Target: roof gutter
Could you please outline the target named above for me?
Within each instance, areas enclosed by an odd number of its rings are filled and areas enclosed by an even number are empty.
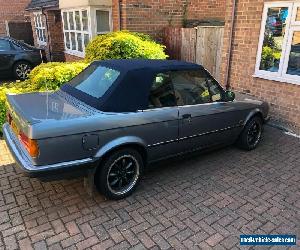
[[[54,7],[59,8],[57,7],[59,6],[55,5],[51,4],[53,5],[40,6],[34,7],[28,7],[24,10],[28,11],[39,10],[39,9],[50,8]]]
[[[231,87],[229,79],[230,77],[230,76],[232,57],[233,38],[234,31],[236,11],[237,1],[239,0],[233,0],[233,3],[231,17],[231,23],[229,40],[229,44],[227,60],[226,66],[225,81],[224,81],[227,91]]]

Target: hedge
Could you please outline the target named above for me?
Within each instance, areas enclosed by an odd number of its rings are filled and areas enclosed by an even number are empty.
[[[147,35],[140,33],[124,31],[118,31],[102,35],[100,35],[94,38],[88,45],[86,49],[86,55],[85,59],[89,61],[111,59],[130,59],[134,58],[155,59],[167,59],[168,57],[165,52],[165,46],[157,43],[153,40]]]

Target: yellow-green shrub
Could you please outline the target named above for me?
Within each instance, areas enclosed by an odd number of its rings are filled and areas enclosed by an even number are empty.
[[[84,69],[89,65],[83,62],[63,63],[54,62],[50,63],[43,64],[33,69],[29,77],[28,81],[34,90],[44,91],[45,90],[55,90],[59,88],[63,84],[69,81],[77,75]]]
[[[165,59],[168,57],[165,53],[165,46],[157,43],[153,40],[147,35],[140,33],[125,31],[119,31],[101,35],[94,38],[88,45],[86,49],[86,60],[89,61],[111,59],[130,59],[134,58],[157,59]]]
[[[52,91],[57,89],[63,84],[69,81],[77,75],[84,69],[89,65],[83,62],[65,63],[56,63],[48,63],[42,64],[33,69],[29,76],[29,79],[21,82],[16,82],[0,85],[0,134],[2,130],[2,126],[6,119],[6,93],[25,93],[43,91],[47,90]]]

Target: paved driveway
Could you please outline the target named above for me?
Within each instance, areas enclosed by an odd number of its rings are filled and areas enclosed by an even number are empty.
[[[43,183],[36,179],[28,179],[14,164],[8,165],[11,160],[4,150],[2,141],[0,145],[2,165],[0,169],[0,248],[17,249],[15,248],[56,249],[66,248],[73,249],[103,249],[107,248],[118,249],[133,247],[140,249],[146,248],[163,249],[173,248],[178,249],[195,248],[208,249],[212,247],[219,249],[239,249],[239,234],[295,234],[300,236],[300,139],[285,135],[280,131],[267,126],[264,141],[256,151],[244,152],[231,147],[213,153],[164,162],[147,172],[143,181],[133,196],[121,201],[106,201],[98,193],[91,199],[85,192],[82,179],[69,180]]]

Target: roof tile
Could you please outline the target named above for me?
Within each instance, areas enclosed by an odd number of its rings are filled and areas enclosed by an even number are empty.
[[[58,7],[59,5],[59,1],[57,0],[31,0],[30,4],[27,6],[27,10],[38,8],[47,7]]]

